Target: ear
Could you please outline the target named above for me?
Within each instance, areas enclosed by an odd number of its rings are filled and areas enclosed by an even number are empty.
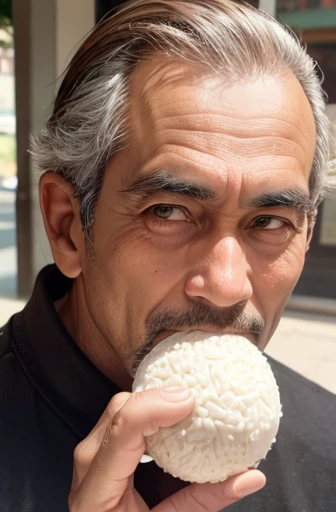
[[[70,278],[76,278],[81,272],[81,255],[85,249],[85,242],[82,230],[79,211],[79,201],[75,198],[71,185],[55,172],[46,172],[41,176],[39,185],[40,197],[40,205],[46,231],[50,244],[55,263],[64,275]]]
[[[306,250],[307,253],[310,248],[310,244],[312,239],[314,228],[316,221],[317,213],[317,209],[312,210],[314,211],[308,213],[308,227],[307,231]]]

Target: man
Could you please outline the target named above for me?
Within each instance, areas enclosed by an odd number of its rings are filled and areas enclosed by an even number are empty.
[[[145,436],[189,416],[194,401],[186,389],[157,389],[134,395],[130,392],[135,369],[144,353],[175,331],[239,332],[263,350],[276,328],[284,306],[299,277],[312,234],[315,212],[327,185],[327,167],[329,156],[329,131],[321,88],[312,62],[296,40],[272,19],[247,5],[226,0],[141,0],[126,4],[123,9],[94,28],[73,59],[56,97],[53,114],[34,144],[35,157],[44,173],[40,183],[41,207],[56,266],[46,267],[38,278],[32,298],[23,312],[13,317],[1,333],[1,512],[100,512],[140,512],[152,507],[157,512],[214,512],[221,509],[255,512],[330,512],[336,509],[334,486],[336,476],[335,401],[332,395],[276,362],[271,363],[280,387],[284,413],[277,442],[259,471],[253,470],[220,484],[193,485],[185,487],[152,464],[138,464],[145,450]]]

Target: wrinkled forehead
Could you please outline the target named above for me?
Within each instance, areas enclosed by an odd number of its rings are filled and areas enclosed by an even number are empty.
[[[285,71],[275,76],[266,76],[253,80],[248,79],[235,83],[223,73],[216,73],[207,66],[156,57],[139,65],[133,74],[131,84],[131,102],[133,134],[143,136],[145,125],[147,130],[155,128],[157,122],[166,118],[174,118],[178,122],[182,120],[186,128],[196,129],[204,126],[204,122],[210,130],[212,125],[216,129],[216,117],[221,114],[239,118],[248,125],[249,119],[266,116],[276,118],[285,125],[291,124],[294,130],[300,131],[305,137],[310,138],[310,145],[315,149],[316,137],[315,122],[311,106],[299,82],[293,74]]]
[[[226,176],[246,177],[246,186],[255,186],[259,178],[275,180],[273,170],[278,169],[278,177],[286,181],[286,176],[296,176],[307,190],[315,153],[316,137],[314,117],[308,100],[300,84],[294,75],[288,73],[282,77],[263,77],[231,85],[219,74],[211,73],[202,66],[162,59],[154,60],[140,64],[133,74],[130,93],[131,121],[128,145],[114,161],[122,174],[122,182],[129,185],[138,176],[143,176],[159,169],[169,170],[176,174],[185,174],[187,167],[190,174],[206,180],[212,176],[216,182]]]

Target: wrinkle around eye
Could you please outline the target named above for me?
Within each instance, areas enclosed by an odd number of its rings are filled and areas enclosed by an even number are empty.
[[[160,220],[169,222],[178,221],[176,222],[190,221],[188,216],[184,208],[176,205],[166,204],[159,204],[152,206],[149,210]],[[165,213],[169,213],[171,210],[172,215],[165,216]],[[161,208],[162,218],[158,213]],[[175,216],[174,214],[175,210]]]
[[[193,223],[190,219],[185,211],[181,208],[177,207],[173,205],[155,205],[142,212],[146,223],[150,230],[158,232],[180,232],[184,230],[193,225]],[[161,217],[155,213],[155,209],[157,209],[161,206],[166,206],[167,208],[171,207],[172,210],[178,210],[177,214],[180,218]]]
[[[197,221],[187,209],[179,205],[172,205],[168,204],[164,206],[170,206],[173,208],[181,209],[181,215],[183,216],[180,220],[160,218],[153,212],[154,208],[160,206],[156,204],[150,207],[142,213],[145,225],[149,233],[150,233],[159,239],[163,238],[168,244],[178,244],[179,246],[189,242],[196,236],[199,234],[201,227]]]
[[[264,227],[254,226],[253,224],[258,218],[253,221],[248,227],[247,229],[250,234],[250,238],[256,242],[265,244],[269,245],[280,246],[289,243],[300,231],[300,229],[294,226],[292,222],[285,219],[274,217],[268,217],[270,221],[274,220],[278,220],[282,225],[278,227],[271,229]],[[267,216],[262,216],[264,217],[259,217],[260,219],[267,218]]]
[[[290,227],[292,223],[289,221],[285,219],[279,217],[273,216],[266,215],[262,216],[255,218],[251,227],[257,229],[267,231],[274,231],[278,229],[280,229],[287,226]],[[262,221],[266,219],[267,225],[263,226],[264,225],[257,225],[258,221]],[[281,224],[277,226],[272,228],[270,225],[272,222],[276,222]]]

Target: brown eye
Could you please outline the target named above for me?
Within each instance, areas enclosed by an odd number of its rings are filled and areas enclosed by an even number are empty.
[[[175,221],[188,221],[188,217],[181,207],[165,204],[161,204],[155,206],[151,208],[152,213],[157,217],[162,220]]]
[[[270,215],[265,215],[263,216],[259,216],[252,220],[248,227],[248,229],[253,239],[262,243],[277,245],[281,245],[287,242],[293,237],[297,230],[291,221],[287,219]]]
[[[274,230],[279,229],[285,226],[286,224],[285,220],[276,217],[268,216],[263,216],[256,219],[255,219],[253,223],[253,227],[260,229],[269,230]]]

